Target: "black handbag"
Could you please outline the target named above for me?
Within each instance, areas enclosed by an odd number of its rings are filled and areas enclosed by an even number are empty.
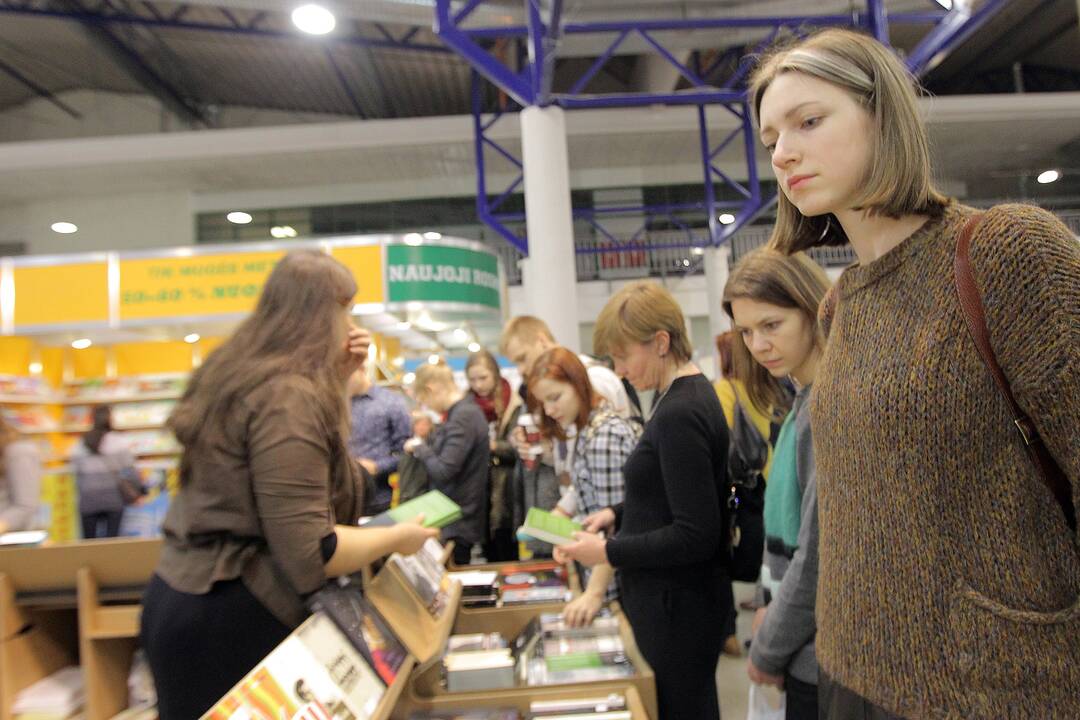
[[[763,473],[768,457],[769,444],[750,419],[741,404],[736,393],[733,425],[731,429],[728,459],[728,475],[730,487],[728,502],[731,535],[730,540],[731,555],[729,573],[733,581],[756,582],[759,578],[765,543],[765,535],[763,514],[765,485]]]

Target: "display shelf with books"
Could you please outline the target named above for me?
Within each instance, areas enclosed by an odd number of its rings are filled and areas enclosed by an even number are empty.
[[[455,632],[499,632],[508,637],[514,637],[528,619],[542,613],[560,612],[566,602],[581,593],[580,579],[573,565],[561,566],[551,560],[529,560],[525,561],[450,567],[452,577],[461,571],[480,579],[477,573],[495,572],[494,593],[496,597],[494,603],[478,602],[480,590],[469,588],[467,593],[463,590],[462,604],[455,625]],[[510,594],[512,602],[505,602],[503,596],[504,590]],[[528,597],[530,590],[537,595],[531,602]]]
[[[420,667],[425,668],[437,662],[445,649],[461,601],[461,584],[450,580],[444,570],[437,577],[427,574],[428,564],[419,557],[428,554],[423,549],[415,555],[408,558],[395,554],[390,557],[379,572],[366,583],[366,596],[393,627]]]
[[[658,717],[648,707],[637,687],[628,683],[614,683],[607,688],[569,686],[526,688],[527,692],[518,692],[508,696],[493,697],[490,693],[463,693],[435,702],[427,702],[406,694],[394,709],[390,720],[541,720],[546,718],[565,720],[647,720]]]

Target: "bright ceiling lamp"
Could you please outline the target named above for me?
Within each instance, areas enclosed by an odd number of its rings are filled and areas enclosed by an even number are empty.
[[[56,222],[51,225],[51,229],[55,232],[61,234],[71,234],[77,232],[78,228],[76,225],[70,222],[62,221],[60,222]]]
[[[192,333],[184,336],[184,342],[188,344],[192,344],[196,343],[201,339],[199,333]]]
[[[429,240],[440,240],[442,237],[441,233],[428,231],[423,234],[424,239]]]
[[[80,350],[88,348],[92,345],[92,341],[87,338],[83,338],[74,341],[71,343],[71,347],[77,350]]]
[[[1061,178],[1061,173],[1057,170],[1052,169],[1044,171],[1037,176],[1037,182],[1041,184],[1048,184],[1054,182]]]
[[[276,239],[294,238],[297,237],[297,231],[291,226],[286,225],[284,226],[277,226],[271,227],[270,232],[271,236]]]
[[[292,20],[298,29],[306,33],[314,35],[324,35],[329,33],[336,27],[336,19],[330,11],[320,5],[312,4],[306,4],[295,9],[291,15]]]
[[[734,223],[735,219],[735,216],[729,213],[725,213],[720,215],[718,219],[721,224],[728,225]]]
[[[475,341],[470,343],[467,347],[468,351],[472,353],[480,352],[481,348],[481,345]]]
[[[424,236],[418,233],[409,233],[404,236],[404,241],[407,245],[414,246],[418,246],[423,244]]]
[[[234,211],[227,214],[227,220],[232,223],[237,224],[248,224],[252,222],[252,216],[248,213],[240,211]]]
[[[435,354],[431,354],[428,358],[427,362],[432,365],[437,365],[440,361],[439,355]]]
[[[456,328],[453,333],[455,340],[462,342],[466,341],[469,336],[467,331],[462,328]]]
[[[953,0],[935,0],[939,5],[946,10],[951,10],[953,6]]]

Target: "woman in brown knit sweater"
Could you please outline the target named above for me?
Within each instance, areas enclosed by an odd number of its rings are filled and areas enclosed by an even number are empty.
[[[753,106],[781,191],[772,245],[786,252],[850,242],[859,260],[837,283],[835,312],[828,313],[829,345],[817,374],[811,400],[820,512],[820,576],[817,611],[822,717],[1080,718],[1080,559],[1075,532],[1025,452],[1008,410],[968,335],[954,286],[953,263],[958,233],[975,211],[938,194],[930,182],[929,151],[911,77],[892,53],[871,39],[848,31],[828,30],[772,55],[758,69],[750,87]],[[1080,244],[1054,216],[1033,206],[1005,205],[988,210],[972,235],[970,255],[994,350],[1021,408],[1031,419],[1067,477],[1074,505],[1080,487]]]

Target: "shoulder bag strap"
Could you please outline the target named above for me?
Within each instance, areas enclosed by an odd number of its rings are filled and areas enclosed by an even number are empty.
[[[982,219],[982,214],[976,214],[968,220],[957,238],[954,266],[956,290],[969,333],[983,362],[991,374],[998,389],[1008,404],[1014,423],[1022,438],[1026,450],[1044,483],[1049,489],[1061,507],[1069,527],[1075,534],[1077,527],[1075,513],[1070,488],[1064,473],[1044,444],[1035,426],[1016,401],[1008,381],[997,360],[991,345],[980,293],[974,278],[969,252],[972,235]]]

